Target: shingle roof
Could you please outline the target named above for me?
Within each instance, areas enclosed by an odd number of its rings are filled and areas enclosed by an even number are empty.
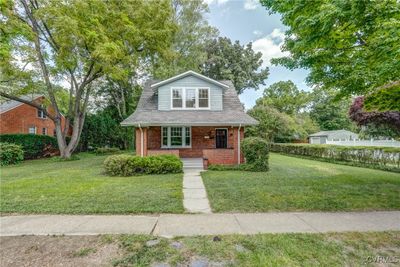
[[[309,135],[309,137],[327,136],[334,138],[334,137],[342,135],[357,135],[357,134],[347,130],[341,129],[343,130],[336,130],[326,131],[322,131]]]
[[[158,95],[152,90],[151,85],[158,82],[156,81],[148,81],[145,85],[137,107],[136,111],[121,123],[122,126],[148,126],[171,125],[191,125],[195,126],[218,125],[223,126],[254,125],[258,124],[258,121],[246,114],[234,88],[233,84],[229,81],[218,81],[229,86],[223,93],[223,110],[216,111],[212,110],[170,110],[166,111],[162,110],[158,110]]]
[[[5,102],[0,105],[0,113],[3,113],[13,109],[19,106],[25,104],[23,103],[15,100],[11,100]],[[42,94],[30,94],[26,95],[20,96],[21,99],[29,101],[32,101],[40,97],[44,97],[43,96]]]

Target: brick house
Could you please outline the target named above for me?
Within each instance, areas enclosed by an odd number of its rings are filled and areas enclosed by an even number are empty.
[[[174,154],[184,158],[207,158],[210,164],[238,164],[244,161],[240,148],[240,143],[244,136],[244,127],[257,124],[257,121],[245,113],[232,82],[228,81],[217,81],[192,71],[186,72],[162,81],[148,81],[145,85],[136,111],[121,123],[122,126],[136,126],[136,154],[142,156],[160,154]]]
[[[41,111],[29,105],[13,100],[2,103],[0,106],[0,134],[34,134],[55,136],[55,123],[50,119]],[[36,103],[42,105],[45,99],[43,95],[35,94],[21,96],[22,99],[35,102]],[[48,108],[48,113],[53,114],[51,108]],[[65,119],[62,115],[62,126]]]

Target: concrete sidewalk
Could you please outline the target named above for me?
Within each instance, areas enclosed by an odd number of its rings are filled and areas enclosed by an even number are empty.
[[[386,212],[350,212],[330,213],[308,212],[266,213],[206,214],[163,214],[158,216],[102,215],[42,215],[10,216],[0,217],[0,236],[41,235],[86,235],[109,234],[149,234],[168,237],[179,236],[238,234],[277,233],[308,233],[331,232],[360,231],[377,231],[400,230],[400,211],[388,211]]]

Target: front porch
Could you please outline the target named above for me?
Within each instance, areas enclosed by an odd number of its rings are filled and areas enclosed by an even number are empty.
[[[223,164],[230,165],[243,163],[244,159],[240,149],[240,143],[244,136],[244,128],[239,126],[151,126],[149,127],[140,127],[136,128],[136,154],[140,156],[167,154],[173,154],[183,158],[207,158],[209,164]]]

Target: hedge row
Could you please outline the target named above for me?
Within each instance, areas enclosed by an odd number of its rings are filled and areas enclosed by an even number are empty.
[[[21,146],[19,145],[7,143],[0,143],[0,165],[3,166],[9,165],[11,164],[15,164],[22,161],[24,158],[24,152]]]
[[[115,153],[120,152],[120,149],[115,147],[102,147],[100,148],[96,148],[94,151],[95,154],[98,155],[114,154]]]
[[[363,166],[395,171],[400,171],[400,148],[386,147],[364,147],[346,146],[324,145],[302,144],[284,144],[272,143],[269,149],[273,152],[316,158],[324,159],[326,161],[348,162],[357,163],[356,166]]]
[[[12,143],[21,146],[24,152],[24,159],[32,159],[50,156],[58,151],[58,146],[56,138],[49,136],[45,135],[23,134],[5,134],[0,136],[0,142]]]
[[[181,161],[177,156],[173,155],[165,155],[151,156],[141,157],[132,155],[122,154],[120,155],[113,155],[106,158],[104,162],[104,167],[107,174],[114,176],[129,176],[145,174],[156,174],[177,173],[181,173],[183,170],[183,165]]]

